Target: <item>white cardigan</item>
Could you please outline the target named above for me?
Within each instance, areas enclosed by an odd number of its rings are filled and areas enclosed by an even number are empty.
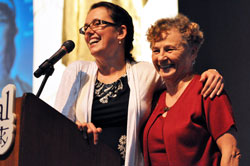
[[[130,88],[130,93],[128,109],[127,137],[126,152],[125,162],[125,166],[131,166],[144,165],[142,152],[139,140],[139,135],[141,127],[145,122],[150,114],[151,108],[151,104],[153,92],[161,87],[161,83],[160,78],[154,68],[152,64],[145,62],[131,62],[133,63],[126,62],[126,68],[128,80],[128,84]],[[75,122],[77,120],[81,122],[90,122],[91,120],[92,105],[94,92],[94,87],[98,68],[95,62],[81,61],[76,61],[68,66],[64,72],[59,88],[56,99],[55,104],[55,108],[70,119]]]

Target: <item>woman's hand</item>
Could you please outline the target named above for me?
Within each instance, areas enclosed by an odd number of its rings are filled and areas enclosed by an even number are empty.
[[[78,121],[76,121],[76,124],[79,130],[83,132],[83,135],[86,140],[87,138],[89,142],[90,142],[94,141],[92,142],[96,145],[98,142],[99,135],[101,134],[102,130],[102,128],[96,128],[94,124],[92,123],[82,123]]]
[[[216,142],[222,154],[220,166],[239,166],[239,160],[241,157],[240,150],[236,147],[237,143],[236,139],[235,138],[232,134],[228,133],[225,133],[225,134],[218,138]]]
[[[239,160],[241,157],[241,155],[239,149],[235,147],[232,147],[231,152],[232,153],[227,152],[229,153],[222,155],[220,166],[239,166]]]
[[[207,96],[211,96],[209,97],[212,98],[216,95],[220,95],[224,87],[223,77],[216,71],[218,70],[213,69],[209,69],[201,74],[201,78],[200,80],[201,82],[205,82],[205,84],[201,92],[201,96],[202,94],[205,99]]]

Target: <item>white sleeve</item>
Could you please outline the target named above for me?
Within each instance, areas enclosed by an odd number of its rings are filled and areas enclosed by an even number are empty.
[[[81,72],[79,63],[72,63],[66,68],[62,76],[61,80],[57,93],[55,101],[55,106],[54,104],[55,109],[62,113],[62,114],[66,116],[73,121],[75,121],[75,109],[76,99],[77,99],[80,88],[81,78]]]

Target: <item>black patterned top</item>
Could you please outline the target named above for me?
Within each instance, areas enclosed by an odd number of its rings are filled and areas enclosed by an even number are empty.
[[[130,91],[127,79],[127,75],[124,75],[118,80],[110,84],[106,84],[99,82],[101,81],[96,80],[94,94],[94,98],[92,108],[92,123],[97,127],[101,127],[103,131],[99,138],[103,142],[108,145],[118,153],[120,154],[122,160],[122,166],[125,158],[126,146],[126,132],[127,124],[128,104]]]

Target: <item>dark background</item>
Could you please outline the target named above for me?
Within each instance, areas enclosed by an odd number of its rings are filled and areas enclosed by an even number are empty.
[[[250,137],[250,75],[250,57],[249,53],[250,47],[250,1],[246,0],[183,0],[179,0],[179,12],[189,17],[192,21],[196,22],[200,25],[205,37],[205,41],[201,48],[197,59],[195,68],[200,73],[205,70],[211,68],[215,68],[223,75],[225,83],[225,88],[231,99],[238,130],[238,144],[242,154],[242,157],[240,161],[241,166],[250,166],[250,147],[249,143]]]

